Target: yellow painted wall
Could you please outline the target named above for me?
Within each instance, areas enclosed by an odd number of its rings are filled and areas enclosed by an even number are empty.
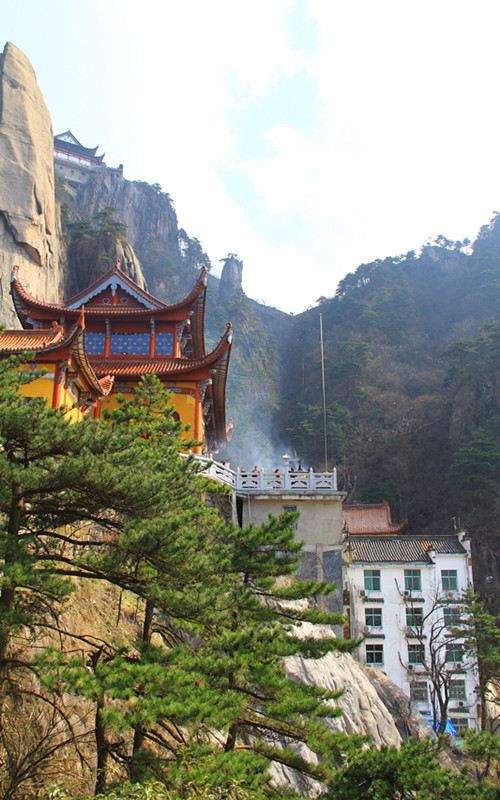
[[[35,397],[43,399],[49,407],[52,407],[54,392],[54,384],[55,364],[49,364],[31,371],[29,365],[21,365],[22,371],[30,371],[33,375],[33,380],[28,383],[21,386],[19,392],[26,397]],[[71,390],[61,387],[60,398],[60,406],[68,410],[65,414],[66,418],[72,422],[79,422],[83,417],[82,413],[78,408],[78,389],[75,388]],[[36,377],[36,373],[47,373],[40,377]]]
[[[77,389],[70,390],[62,387],[61,391],[60,402],[60,406],[64,407],[68,411],[65,411],[65,418],[71,422],[78,422],[82,420],[83,416],[82,412],[78,407],[78,402]]]
[[[48,364],[41,369],[31,371],[34,377],[31,382],[21,386],[19,390],[22,395],[28,397],[36,397],[43,398],[50,407],[52,405],[54,386],[54,382],[55,364]],[[30,371],[29,365],[22,365],[21,368],[24,371]],[[35,377],[37,372],[46,373],[43,377]]]
[[[195,396],[171,392],[172,404],[179,415],[184,426],[189,425],[191,429],[183,436],[186,440],[194,437],[195,423]],[[107,397],[101,398],[100,403],[102,410],[106,409],[109,413],[118,406],[117,397],[118,392]],[[177,386],[181,388],[189,389],[195,391],[196,384],[185,382]],[[129,393],[122,388],[122,393],[126,400],[131,397],[132,391]],[[134,384],[127,384],[127,388],[133,389]]]

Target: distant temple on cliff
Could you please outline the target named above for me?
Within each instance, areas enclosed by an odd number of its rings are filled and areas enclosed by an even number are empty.
[[[73,184],[81,184],[86,182],[91,172],[101,167],[109,168],[104,162],[104,154],[97,155],[98,146],[91,148],[84,147],[70,129],[54,137],[54,148],[55,170]],[[121,163],[115,171],[123,176],[123,167]]]
[[[26,351],[33,352],[33,381],[21,387],[24,395],[44,397],[53,408],[65,407],[75,420],[89,412],[98,419],[104,409],[113,410],[117,404],[117,394],[129,395],[143,375],[155,374],[172,393],[176,416],[189,428],[189,437],[200,443],[194,451],[200,454],[214,452],[230,438],[231,426],[225,423],[225,394],[232,335],[230,323],[214,350],[208,354],[205,349],[204,325],[207,272],[202,270],[191,292],[180,302],[168,306],[142,289],[121,270],[118,261],[114,267],[85,290],[61,303],[48,303],[33,297],[23,285],[15,268],[12,276],[11,291],[15,308],[24,330],[0,331],[0,358]],[[36,376],[37,368],[44,369],[44,374]]]

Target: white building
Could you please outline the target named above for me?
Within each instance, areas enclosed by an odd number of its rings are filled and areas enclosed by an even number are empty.
[[[467,728],[476,728],[478,724],[477,671],[473,660],[465,654],[455,627],[461,616],[460,598],[472,582],[470,547],[465,532],[454,535],[430,537],[404,534],[394,535],[347,535],[344,562],[344,576],[352,638],[365,637],[357,652],[359,659],[369,665],[383,670],[408,696],[412,708],[431,715],[434,720],[441,720],[439,697],[447,704],[448,717],[459,734]]]

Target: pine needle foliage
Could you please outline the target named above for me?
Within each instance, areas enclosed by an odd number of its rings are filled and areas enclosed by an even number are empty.
[[[182,427],[173,417],[170,397],[154,376],[148,376],[108,419],[69,424],[63,412],[49,409],[40,401],[25,402],[17,390],[27,375],[4,362],[0,366],[0,542],[3,567],[0,602],[0,666],[6,671],[19,667],[17,640],[28,628],[35,643],[47,628],[65,636],[58,617],[77,580],[103,581],[135,596],[142,620],[136,642],[119,636],[97,641],[90,632],[79,637],[79,654],[60,646],[47,649],[23,665],[38,675],[46,691],[61,699],[66,692],[95,704],[96,794],[108,787],[111,763],[139,784],[156,779],[166,786],[217,786],[228,791],[236,783],[260,796],[280,797],[268,780],[267,766],[271,760],[316,779],[328,776],[327,762],[312,763],[296,748],[306,746],[325,760],[339,742],[321,720],[339,713],[332,703],[339,695],[286,677],[285,658],[317,658],[333,650],[347,651],[355,644],[315,633],[314,624],[337,625],[342,618],[319,607],[318,600],[333,589],[329,584],[294,579],[302,548],[294,537],[295,514],[285,514],[259,527],[237,529],[206,503],[206,494],[218,489],[199,474],[199,466],[193,457],[180,458],[179,452],[187,447]]]

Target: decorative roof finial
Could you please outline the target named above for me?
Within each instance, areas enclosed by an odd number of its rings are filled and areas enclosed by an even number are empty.
[[[117,270],[121,270],[121,261],[118,257],[115,262],[115,267]]]

